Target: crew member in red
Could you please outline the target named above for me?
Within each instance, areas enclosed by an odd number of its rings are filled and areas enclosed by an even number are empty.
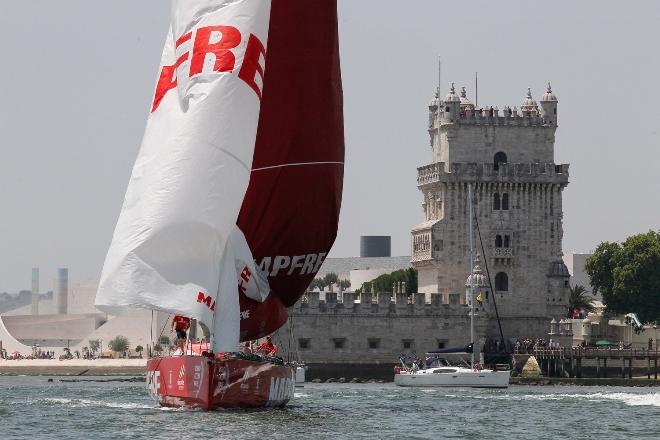
[[[187,336],[186,332],[190,326],[190,318],[180,315],[176,315],[172,321],[171,328],[176,330],[177,340],[177,345],[183,352],[185,347],[185,343]]]
[[[260,344],[257,351],[260,354],[270,356],[276,356],[278,352],[278,347],[274,344],[273,344],[271,336],[267,336],[265,341]]]

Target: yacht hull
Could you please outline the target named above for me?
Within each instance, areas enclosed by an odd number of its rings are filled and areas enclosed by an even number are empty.
[[[480,371],[469,371],[454,373],[445,373],[437,374],[420,372],[416,373],[403,373],[395,374],[394,381],[396,385],[406,387],[467,387],[490,388],[507,388],[509,384],[510,371],[501,371],[484,370]]]
[[[213,357],[194,355],[185,355],[151,359],[147,365],[147,384],[149,392],[161,406],[205,410],[212,410],[230,408],[247,408],[280,407],[286,405],[293,396],[295,380],[295,370],[291,367],[270,362],[232,358],[221,353]]]

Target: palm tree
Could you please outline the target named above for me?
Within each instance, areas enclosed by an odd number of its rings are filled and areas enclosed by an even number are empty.
[[[595,306],[593,304],[594,298],[589,295],[584,286],[580,285],[575,285],[574,287],[570,287],[569,306],[569,316],[574,311],[583,311],[587,313],[595,311]]]

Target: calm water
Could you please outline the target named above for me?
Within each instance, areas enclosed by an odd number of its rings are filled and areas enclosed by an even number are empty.
[[[556,438],[660,439],[660,390],[652,388],[576,387],[537,387],[515,386],[505,390],[444,389],[402,389],[390,384],[309,384],[296,390],[296,399],[286,409],[253,411],[195,412],[157,408],[148,396],[143,383],[61,383],[57,377],[52,384],[42,377],[0,377],[0,439],[193,439],[253,439],[268,438],[291,439],[378,438],[417,439],[523,439]]]

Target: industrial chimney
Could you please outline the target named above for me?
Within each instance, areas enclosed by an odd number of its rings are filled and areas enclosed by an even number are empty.
[[[31,315],[38,315],[39,297],[39,268],[32,268],[32,277],[31,300]]]
[[[56,294],[57,314],[68,314],[68,268],[58,268],[58,274],[56,284]]]

